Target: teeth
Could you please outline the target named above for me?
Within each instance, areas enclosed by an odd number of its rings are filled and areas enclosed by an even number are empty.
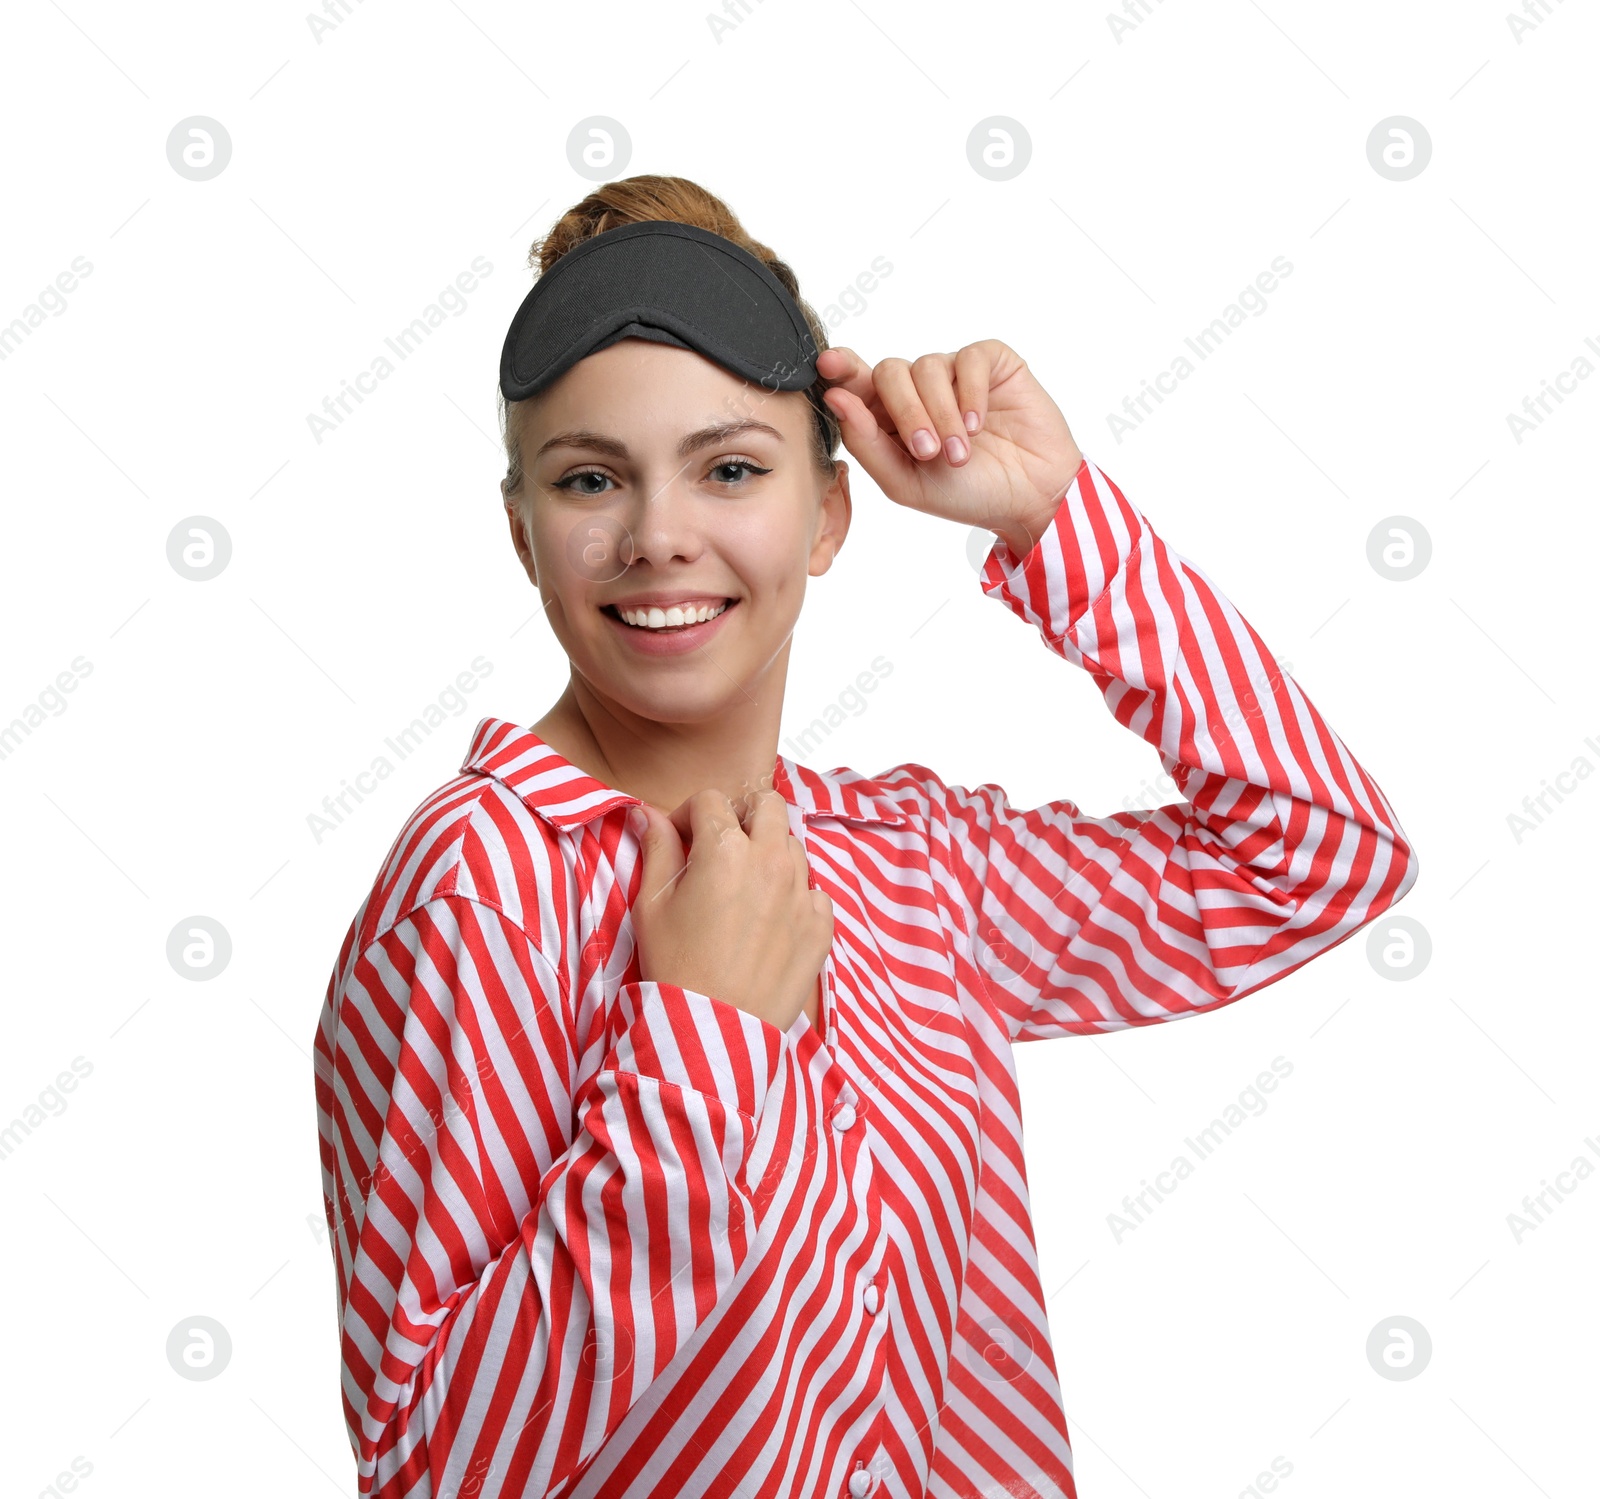
[[[685,608],[675,605],[664,610],[658,607],[635,609],[618,609],[618,615],[631,625],[654,629],[659,629],[706,621],[719,615],[727,606],[727,600],[719,604]]]

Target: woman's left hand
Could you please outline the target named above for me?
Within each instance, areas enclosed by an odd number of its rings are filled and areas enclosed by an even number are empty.
[[[871,367],[850,348],[833,347],[818,355],[818,373],[830,383],[823,397],[840,420],[843,443],[885,494],[898,504],[961,523],[995,530],[1018,557],[1026,556],[1051,522],[1062,495],[1082,464],[1082,456],[1060,410],[1017,353],[999,340],[988,338],[954,352],[926,354],[913,361],[891,356]]]

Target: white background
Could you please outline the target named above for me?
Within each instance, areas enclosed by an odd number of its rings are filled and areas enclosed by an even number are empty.
[[[568,159],[572,128],[595,114],[623,123],[633,146],[603,174],[678,173],[721,193],[823,309],[880,255],[893,270],[831,336],[876,361],[998,336],[1027,357],[1092,459],[1236,603],[1391,800],[1422,868],[1402,908],[1432,939],[1427,968],[1397,982],[1368,961],[1366,933],[1205,1021],[1021,1048],[1030,1173],[1058,1366],[1084,1499],[1234,1497],[1279,1457],[1280,1495],[1593,1495],[1598,1181],[1588,1175],[1520,1241],[1507,1217],[1578,1157],[1600,1165],[1590,868],[1600,777],[1588,777],[1518,840],[1506,818],[1579,757],[1600,768],[1593,615],[1595,378],[1517,441],[1506,417],[1596,342],[1594,8],[1558,0],[1518,40],[1501,4],[1160,0],[1118,41],[1099,2],[1035,7],[753,0],[719,41],[699,4],[529,8],[492,0],[360,0],[318,41],[300,7],[19,0],[5,8],[3,324],[81,256],[93,269],[0,363],[6,526],[0,724],[23,714],[78,657],[92,668],[0,762],[8,978],[0,1121],[22,1117],[77,1056],[91,1069],[0,1161],[8,1305],[6,1492],[41,1495],[79,1458],[80,1494],[180,1496],[355,1492],[339,1401],[333,1265],[323,1231],[309,1044],[340,941],[394,834],[423,795],[455,772],[482,715],[533,723],[561,692],[566,664],[510,547],[500,506],[494,387],[504,327],[529,286],[528,244],[592,185]],[[872,773],[914,759],[955,783],[1000,782],[1018,807],[1069,796],[1092,814],[1154,803],[1155,753],[1112,720],[1093,684],[981,591],[962,530],[889,504],[856,469],[854,530],[800,621],[783,727],[796,734],[881,654],[893,673],[810,760]],[[305,419],[479,255],[494,267],[465,306],[320,445]],[[452,719],[320,843],[306,820],[480,654],[494,667]],[[1119,443],[1106,420],[1279,255],[1294,270],[1224,346]],[[1107,1218],[1280,1055],[1294,1070],[1255,1114],[1119,1244]],[[226,1328],[233,1352],[220,1378],[182,1380],[164,1351],[173,1327],[202,1314]],[[226,928],[233,958],[211,982],[188,982],[166,959],[168,933],[197,914]],[[222,122],[233,146],[225,171],[193,182],[168,165],[168,132],[194,114]],[[1421,121],[1433,145],[1425,171],[1393,182],[1369,164],[1367,135],[1393,114]],[[1365,1353],[1374,1326],[1402,1314],[1428,1330],[1432,1360],[1411,1380],[1380,1378]],[[994,182],[968,164],[968,134],[991,115],[1020,122],[1032,144],[1025,170]],[[204,584],[168,564],[168,533],[195,515],[227,530],[232,561]],[[1368,533],[1394,515],[1428,532],[1429,566],[1398,583],[1368,562]]]

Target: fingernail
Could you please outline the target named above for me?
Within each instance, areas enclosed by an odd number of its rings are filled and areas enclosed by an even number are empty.
[[[967,444],[959,435],[952,435],[945,440],[945,453],[949,461],[956,463],[963,461],[967,453]]]
[[[980,422],[978,414],[974,411],[968,410],[964,416],[964,423],[969,433],[975,433],[978,429]]]
[[[625,821],[628,830],[635,838],[642,839],[648,825],[647,817],[638,805],[633,805],[628,808]]]
[[[916,456],[923,458],[930,458],[939,452],[939,443],[934,433],[927,429],[918,429],[912,434],[911,445],[912,449]]]

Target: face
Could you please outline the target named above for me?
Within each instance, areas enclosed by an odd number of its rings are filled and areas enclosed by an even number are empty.
[[[757,701],[780,702],[789,644],[809,578],[828,571],[849,527],[850,503],[845,464],[831,480],[814,463],[811,406],[802,392],[769,393],[689,350],[629,337],[589,356],[514,412],[525,474],[520,495],[507,501],[513,541],[542,599],[550,626],[586,687],[618,716],[678,723],[704,722]],[[664,632],[623,622],[617,610],[682,603],[713,609],[729,600],[715,619]]]

